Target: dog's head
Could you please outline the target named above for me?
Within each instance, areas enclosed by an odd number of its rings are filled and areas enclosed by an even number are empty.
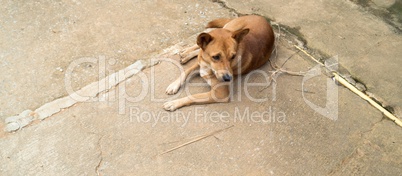
[[[198,36],[197,40],[197,44],[202,48],[201,57],[203,61],[210,65],[215,75],[219,81],[223,81],[228,82],[233,79],[233,71],[231,67],[231,61],[236,57],[236,53],[238,49],[238,45],[241,41],[248,33],[250,29],[242,29],[234,32],[224,29],[216,29],[208,33],[202,33]]]

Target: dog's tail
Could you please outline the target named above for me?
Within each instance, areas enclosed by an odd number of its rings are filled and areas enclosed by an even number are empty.
[[[207,24],[206,28],[222,28],[233,19],[223,18],[219,18],[221,19],[218,19],[211,21]]]

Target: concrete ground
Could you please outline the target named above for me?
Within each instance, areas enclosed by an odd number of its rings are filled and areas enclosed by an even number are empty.
[[[98,63],[83,63],[76,67],[72,75],[73,86],[75,90],[127,66],[140,59],[163,58],[161,63],[138,74],[91,102],[79,103],[42,121],[37,121],[14,133],[0,132],[0,175],[230,175],[400,175],[402,171],[402,130],[366,102],[345,88],[336,85],[323,72],[313,72],[317,65],[293,46],[305,41],[305,48],[321,61],[337,55],[343,73],[366,87],[368,93],[401,118],[401,72],[399,68],[402,43],[398,21],[389,22],[389,16],[401,1],[371,2],[360,4],[344,0],[306,1],[294,0],[278,1],[187,1],[181,0],[169,1],[159,0],[155,1],[118,2],[80,1],[46,1],[32,2],[12,1],[4,2],[0,14],[1,59],[0,108],[0,127],[4,127],[4,119],[28,109],[35,109],[48,102],[68,95],[65,84],[66,69],[76,60],[84,58],[107,59],[104,67]],[[284,69],[316,73],[313,77],[281,74],[276,78],[276,83],[266,87],[266,78],[274,70],[267,64],[251,77],[238,77],[234,84],[232,102],[227,104],[201,105],[186,107],[174,112],[167,112],[162,109],[162,103],[177,97],[165,95],[163,90],[179,75],[179,68],[165,58],[180,60],[175,53],[194,43],[195,37],[209,20],[253,13],[262,15],[272,20],[277,35],[278,55],[272,58],[278,66],[285,63]],[[231,127],[221,132],[165,154],[160,154],[195,138],[227,127]],[[208,91],[207,87],[193,83],[204,83],[200,78],[194,78],[188,88],[189,93]],[[142,95],[141,91],[146,94],[137,101],[134,97]],[[185,96],[187,92],[182,90],[178,96]],[[250,82],[264,85],[245,84]]]

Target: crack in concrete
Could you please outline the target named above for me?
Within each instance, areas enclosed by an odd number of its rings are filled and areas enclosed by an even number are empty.
[[[244,14],[239,12],[235,9],[228,6],[227,5],[225,1],[219,0],[210,0],[211,2],[219,4],[220,6],[224,8],[230,10],[228,11],[234,13],[238,16],[243,16],[248,14]]]
[[[349,155],[342,159],[340,163],[334,168],[336,169],[331,170],[327,175],[329,176],[334,175],[339,171],[345,166],[350,163],[351,160],[356,157],[358,148],[360,147],[358,146],[353,149],[353,150]]]
[[[74,92],[61,98],[56,99],[41,106],[32,112],[33,119],[17,128],[15,123],[9,123],[6,129],[10,129],[9,132],[15,131],[20,129],[23,127],[28,125],[34,121],[43,120],[71,107],[78,103],[87,101],[87,100],[96,98],[102,93],[106,93],[120,85],[122,82],[126,81],[134,75],[141,72],[145,69],[152,67],[160,63],[159,59],[156,61],[152,58],[147,60],[138,60],[134,63],[118,71],[111,74],[100,80],[93,82]],[[159,56],[166,54],[173,51],[178,45],[173,45],[175,46],[165,49],[164,53],[160,54]],[[8,118],[14,119],[13,116]]]
[[[79,128],[83,131],[88,134],[97,136],[98,138],[98,140],[96,144],[98,151],[99,152],[98,157],[100,158],[98,163],[95,167],[95,172],[98,176],[101,175],[99,169],[102,165],[104,159],[103,158],[103,152],[101,144],[101,141],[104,136],[105,135],[100,135],[100,134],[95,132],[89,131],[84,126],[84,125],[81,120],[74,115],[73,114],[73,118],[76,118],[78,123]]]
[[[342,159],[340,163],[332,170],[326,175],[333,175],[335,174],[350,163],[353,159],[360,157],[362,157],[362,151],[359,149],[364,145],[366,144],[363,142],[367,140],[366,134],[374,130],[378,124],[382,123],[382,122],[387,118],[383,117],[378,121],[373,123],[369,129],[365,131],[360,132],[361,137],[362,137],[358,142],[356,146],[349,155]]]
[[[102,135],[101,138],[100,136],[97,143],[99,154],[100,155],[98,155],[100,159],[96,167],[95,168],[95,172],[98,176],[102,175],[101,174],[99,170],[102,165],[104,159],[103,158],[103,152],[101,144],[101,141],[103,137]]]
[[[378,124],[382,123],[383,121],[389,119],[383,116],[382,117],[379,121],[375,122],[371,125],[370,129],[369,129],[365,131],[361,132],[362,140],[367,139],[365,136],[366,134],[374,130]]]

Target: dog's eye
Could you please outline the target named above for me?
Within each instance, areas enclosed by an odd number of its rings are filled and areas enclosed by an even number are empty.
[[[236,55],[235,53],[231,58],[231,60],[235,59]]]
[[[215,60],[220,60],[220,56],[218,55],[211,57]]]

